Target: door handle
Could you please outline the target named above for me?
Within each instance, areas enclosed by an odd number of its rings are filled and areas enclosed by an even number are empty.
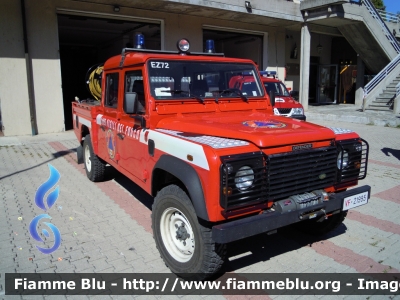
[[[123,140],[125,136],[124,134],[120,133],[118,133],[117,136],[119,139]]]

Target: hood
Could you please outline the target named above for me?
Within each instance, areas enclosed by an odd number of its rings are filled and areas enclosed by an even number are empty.
[[[285,96],[277,96],[276,95],[274,108],[288,108],[286,109],[293,108],[303,108],[303,106],[298,102],[291,97]]]
[[[158,123],[157,129],[166,129],[195,134],[222,137],[248,141],[256,145],[261,148],[303,143],[333,139],[335,138],[334,132],[328,128],[302,121],[286,117],[278,116],[257,112],[231,112],[227,113],[215,113],[208,115],[196,115],[180,116],[169,118],[165,118]]]

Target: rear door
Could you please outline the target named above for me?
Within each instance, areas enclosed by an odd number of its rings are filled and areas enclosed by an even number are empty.
[[[104,98],[104,110],[103,115],[98,115],[96,120],[98,124],[98,149],[100,157],[104,158],[104,159],[116,162],[116,156],[117,152],[116,145],[116,140],[117,126],[119,119],[118,108],[118,104],[121,98],[118,91],[119,81],[119,76],[120,76],[118,72],[111,73],[107,73],[105,79],[105,84],[106,88]]]

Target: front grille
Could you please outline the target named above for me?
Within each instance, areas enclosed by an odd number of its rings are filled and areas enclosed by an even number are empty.
[[[289,114],[291,112],[291,108],[278,108],[279,113],[282,114]]]
[[[220,171],[221,177],[221,189],[220,204],[226,211],[269,201],[275,201],[286,199],[291,196],[326,188],[343,183],[351,182],[365,178],[367,170],[368,148],[367,142],[361,139],[340,141],[334,146],[295,151],[284,153],[269,155],[259,152],[221,157],[222,162]],[[242,179],[248,182],[248,177],[235,177],[238,171],[244,166],[248,166],[254,171],[253,182],[248,188],[241,190],[237,187],[237,182]],[[346,150],[348,159],[345,166],[339,164],[340,171],[338,167],[338,158],[344,159],[339,155]]]
[[[334,184],[336,176],[336,171],[337,147],[327,147],[325,148],[313,149],[305,151],[297,151],[267,156],[261,153],[222,157],[221,174],[221,206],[226,209],[230,209],[248,205],[268,201],[276,201],[289,196],[330,186]],[[235,175],[239,168],[246,165],[254,168],[254,183],[249,189],[242,191],[236,187],[235,180]]]
[[[289,196],[327,187],[334,185],[336,174],[337,147],[328,147],[295,152],[272,155],[267,156],[266,165],[268,180],[268,199],[274,201],[282,199]]]

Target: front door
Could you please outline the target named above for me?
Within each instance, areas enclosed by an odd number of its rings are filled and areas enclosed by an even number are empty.
[[[139,126],[134,126],[134,116],[145,116],[146,112],[145,95],[142,72],[140,69],[125,72],[124,77],[124,92],[135,92],[137,95],[137,109],[136,114],[126,114],[123,107],[121,114],[116,141],[119,157],[118,165],[144,182],[148,177],[146,167],[149,157],[147,144],[143,142],[145,130]]]
[[[338,65],[320,65],[319,68],[318,84],[317,89],[317,93],[318,103],[326,104],[331,103],[336,103],[337,97],[337,81]]]

